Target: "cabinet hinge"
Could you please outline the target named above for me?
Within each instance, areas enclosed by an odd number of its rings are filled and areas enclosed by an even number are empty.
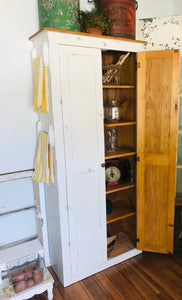
[[[138,155],[137,160],[138,161],[140,161],[140,157]]]
[[[168,223],[169,228],[170,227],[174,227],[174,224],[170,223]]]
[[[137,62],[136,65],[136,69],[141,67],[141,66],[140,62]]]
[[[136,242],[139,243],[140,241],[140,239],[138,238],[136,238]]]

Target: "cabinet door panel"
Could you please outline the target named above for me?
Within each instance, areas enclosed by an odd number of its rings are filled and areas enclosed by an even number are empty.
[[[67,189],[68,203],[69,225],[72,275],[83,272],[100,263],[105,262],[107,258],[106,231],[105,185],[105,169],[100,166],[104,161],[104,147],[102,91],[101,62],[101,54],[100,50],[87,48],[60,46],[60,63],[61,81],[62,101],[64,125],[65,152],[66,162]]]
[[[178,103],[179,79],[179,71],[180,53],[173,50],[168,50],[164,51],[160,51],[144,52],[138,53],[137,59],[140,64],[137,74],[137,154],[140,158],[137,164],[137,237],[139,240],[137,249],[164,253],[173,252],[173,238],[175,191],[176,146],[177,134],[177,119],[178,111],[176,107]]]

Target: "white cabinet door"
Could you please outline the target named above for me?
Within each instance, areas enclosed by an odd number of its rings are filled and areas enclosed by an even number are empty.
[[[101,69],[101,51],[97,49],[67,46],[60,46],[59,51],[61,82],[63,117],[65,146],[68,206],[70,242],[71,262],[71,274],[75,275],[91,269],[107,260],[106,227],[105,180],[105,170],[101,165],[104,161],[104,141],[103,118],[102,79]]]

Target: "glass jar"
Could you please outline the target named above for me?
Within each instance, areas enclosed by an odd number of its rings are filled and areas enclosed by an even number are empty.
[[[111,129],[106,129],[105,134],[105,149],[107,153],[112,152],[113,152],[117,151],[118,147],[118,130],[117,128],[113,128]]]
[[[118,99],[114,99],[110,101],[109,100],[108,104],[105,109],[105,118],[107,122],[116,122],[120,120],[120,111],[119,107],[120,105],[120,101]]]

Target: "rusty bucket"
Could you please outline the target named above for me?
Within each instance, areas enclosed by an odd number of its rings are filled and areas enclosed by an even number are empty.
[[[102,10],[106,12],[110,19],[114,21],[112,26],[109,30],[109,36],[122,37],[131,39],[135,39],[135,18],[136,20],[135,14],[136,16],[137,1],[133,0],[102,0]]]

